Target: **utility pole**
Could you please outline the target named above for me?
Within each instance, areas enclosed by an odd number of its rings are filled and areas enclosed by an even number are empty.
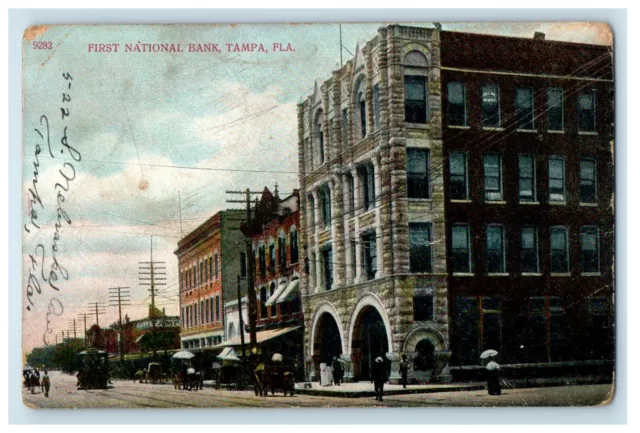
[[[89,303],[89,306],[88,315],[92,315],[95,314],[95,318],[96,324],[100,329],[99,320],[99,316],[101,315],[105,315],[106,311],[105,306],[103,302],[96,302],[92,303]],[[95,345],[95,341],[94,339],[94,343]]]
[[[257,349],[256,323],[257,319],[257,311],[255,285],[255,257],[253,253],[251,239],[249,235],[252,227],[251,204],[251,194],[260,194],[263,192],[251,192],[248,188],[244,191],[225,191],[229,194],[241,194],[245,195],[245,200],[227,200],[228,203],[245,203],[246,207],[247,233],[245,233],[246,239],[247,275],[247,305],[249,325],[250,341],[251,350]]]
[[[74,318],[73,320],[69,322],[69,326],[71,326],[73,330],[74,338],[74,340],[77,339],[76,324],[76,319]]]
[[[156,286],[166,286],[166,261],[153,261],[153,236],[151,236],[150,261],[146,262],[139,262],[139,285],[144,286],[149,286],[151,295],[151,308],[149,314],[149,319],[151,322],[153,331],[153,338],[156,339],[155,296],[155,292]],[[152,346],[153,356],[156,356],[156,346],[154,342],[152,342]]]
[[[110,307],[118,306],[118,317],[119,345],[120,361],[124,361],[124,339],[123,334],[122,311],[122,305],[130,306],[130,291],[129,287],[117,287],[113,288],[109,288]]]
[[[242,352],[242,359],[243,365],[246,361],[245,343],[244,334],[244,323],[242,315],[241,289],[241,278],[239,274],[237,277],[237,294],[239,314],[239,329],[241,342]]]
[[[184,233],[182,225],[182,221],[181,202],[181,196],[180,191],[178,191],[179,195],[179,207],[180,225],[180,232],[182,237],[184,237]]]
[[[80,313],[79,316],[79,318],[83,318],[84,326],[84,343],[85,349],[87,346],[87,331],[86,320],[87,314],[85,313]]]

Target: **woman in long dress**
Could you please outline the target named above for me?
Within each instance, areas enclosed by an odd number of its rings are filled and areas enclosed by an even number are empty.
[[[490,360],[486,366],[487,379],[488,393],[490,395],[501,395],[500,382],[500,367],[498,363],[494,360]]]

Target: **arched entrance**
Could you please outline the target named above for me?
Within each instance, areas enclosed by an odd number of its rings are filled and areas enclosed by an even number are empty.
[[[313,354],[317,364],[318,365],[323,362],[331,362],[334,356],[338,356],[342,354],[342,345],[339,328],[333,316],[330,313],[326,312],[320,315],[315,328],[314,343],[314,352]]]
[[[367,305],[359,312],[353,328],[351,352],[354,363],[354,374],[355,380],[370,380],[371,368],[377,357],[382,357],[386,362],[386,354],[389,348],[389,344],[387,336],[387,331],[382,317],[375,307]]]

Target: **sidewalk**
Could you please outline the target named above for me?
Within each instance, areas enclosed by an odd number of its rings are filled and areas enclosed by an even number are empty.
[[[375,396],[373,383],[367,382],[362,382],[344,383],[339,386],[334,385],[328,386],[320,386],[318,382],[302,382],[296,384],[296,393],[301,394],[323,396],[346,397],[356,398],[361,397],[371,397]],[[439,384],[409,385],[405,389],[401,385],[385,384],[384,389],[384,395],[392,395],[424,393],[451,392],[481,390],[486,388],[486,383],[474,382],[476,383]]]

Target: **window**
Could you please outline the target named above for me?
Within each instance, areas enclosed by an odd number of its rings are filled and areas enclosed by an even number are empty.
[[[578,97],[578,130],[584,132],[596,132],[595,105],[595,90],[580,93]]]
[[[331,203],[330,192],[329,188],[325,186],[319,190],[319,195],[321,208],[322,212],[323,222],[325,227],[329,227],[331,223]]]
[[[292,264],[298,263],[299,258],[298,253],[298,236],[297,231],[294,227],[290,233],[290,260]]]
[[[526,87],[516,89],[516,121],[517,129],[524,130],[533,130],[535,126],[534,119],[534,112],[533,89]]]
[[[215,254],[215,262],[214,266],[215,266],[214,270],[215,274],[215,278],[218,279],[219,267],[219,258],[218,254]]]
[[[374,116],[374,130],[378,130],[380,127],[380,90],[379,85],[376,84],[373,88],[373,94]]]
[[[482,86],[482,127],[500,127],[500,94],[498,85],[492,84]]]
[[[211,321],[210,318],[210,314],[211,308],[210,310],[211,305],[209,301],[209,299],[207,299],[204,303],[204,312],[203,316],[204,318],[204,322],[207,323]]]
[[[599,273],[599,239],[597,227],[587,226],[580,229],[581,260],[582,273]]]
[[[500,225],[492,225],[487,226],[486,233],[487,261],[487,273],[502,273],[506,272],[505,257],[504,226]]]
[[[501,352],[502,341],[501,312],[500,299],[495,297],[465,297],[459,296],[456,300],[456,326],[458,334],[457,352],[456,356],[459,364],[477,364],[479,355],[484,351],[491,349]]]
[[[279,261],[281,271],[284,271],[286,268],[286,259],[287,255],[286,246],[286,239],[284,233],[281,233],[279,237],[278,245]]]
[[[210,308],[209,308],[211,319],[210,317],[211,322],[215,322],[216,318],[217,315],[217,321],[218,320],[220,320],[219,315],[219,311],[214,309],[214,298],[209,298],[209,300]],[[215,311],[215,316],[214,315],[214,311]]]
[[[271,310],[271,317],[275,317],[277,312],[277,308],[275,303],[272,303],[270,310]],[[272,282],[270,286],[269,295],[269,297],[272,297],[275,292],[275,283]]]
[[[426,86],[426,77],[422,76],[404,76],[405,102],[405,121],[408,123],[426,123],[427,119]]]
[[[521,228],[521,273],[539,273],[538,247],[538,236],[536,227],[529,226]]]
[[[266,276],[266,254],[265,247],[264,245],[260,245],[258,249],[259,259],[259,264],[260,274],[262,277]]]
[[[529,360],[536,362],[543,362],[562,361],[565,350],[566,343],[565,324],[565,312],[562,303],[562,299],[558,297],[535,297],[530,299],[530,327]]]
[[[266,304],[267,298],[267,290],[266,286],[263,286],[260,290],[260,317],[264,319],[265,318],[267,318],[267,308]]]
[[[452,250],[453,256],[452,271],[455,273],[471,273],[471,268],[470,245],[469,228],[467,225],[454,225],[452,228]]]
[[[410,272],[421,272],[428,273],[432,272],[431,247],[431,223],[410,223],[409,226],[410,248]]]
[[[204,280],[203,276],[204,270],[203,264],[202,260],[199,264],[199,276],[198,283],[201,284],[202,284]]]
[[[364,236],[363,235],[362,239],[364,250],[364,257],[365,275],[366,279],[374,279],[377,271],[377,259],[376,236],[375,232]]]
[[[275,245],[273,241],[271,241],[269,247],[269,272],[273,273],[274,271],[275,273],[276,266],[276,262]]]
[[[240,274],[241,278],[246,278],[247,276],[247,270],[246,253],[240,253]]]
[[[359,113],[360,131],[360,138],[362,139],[366,137],[367,130],[366,129],[366,108],[365,95],[363,91],[359,91],[357,98],[357,105]]]
[[[318,146],[319,154],[319,160],[320,164],[323,164],[325,160],[324,149],[324,135],[322,123],[318,123],[316,127],[316,134]]]
[[[595,203],[597,195],[596,192],[596,164],[595,160],[586,158],[581,160],[580,165],[580,203]]]
[[[308,198],[309,205],[310,209],[309,215],[310,221],[310,226],[314,231],[316,227],[315,213],[316,209],[315,208],[315,201],[312,195],[311,194]]]
[[[372,164],[366,164],[360,168],[361,182],[362,186],[363,200],[363,205],[365,211],[375,206],[375,187],[374,170]]]
[[[535,160],[533,155],[519,155],[519,200],[522,202],[534,202],[536,199],[536,191]]]
[[[487,201],[501,201],[503,197],[502,190],[502,174],[501,157],[499,154],[492,153],[484,155],[484,177],[485,199]]]
[[[568,231],[566,227],[551,227],[551,273],[569,273],[569,261],[568,238]]]
[[[429,149],[407,148],[407,155],[408,163],[407,172],[408,194],[409,198],[430,198],[429,177]]]
[[[329,247],[322,250],[322,255],[324,275],[324,279],[325,285],[326,290],[331,290],[333,282],[333,256],[332,249],[333,248]]]
[[[551,88],[547,90],[547,129],[551,131],[560,131],[564,130],[563,103],[563,88]]]
[[[565,191],[565,162],[563,157],[553,156],[549,158],[549,197],[550,201],[559,202],[566,202]]]
[[[351,238],[350,242],[351,250],[350,249],[351,257],[351,272],[352,278],[354,278],[357,272],[356,273],[356,268],[358,265],[357,261],[356,246],[356,240]]]
[[[348,112],[347,108],[342,109],[341,120],[341,124],[342,142],[343,146],[347,146],[348,144],[348,137],[349,133],[348,124]]]
[[[467,164],[467,154],[460,152],[451,152],[449,161],[450,177],[450,191],[451,199],[458,200],[466,200],[468,197],[468,187]]]
[[[465,86],[461,83],[449,83],[447,87],[448,91],[448,120],[450,126],[467,126]]]
[[[348,212],[352,214],[353,214],[355,210],[355,195],[356,193],[355,188],[355,184],[354,179],[351,175],[347,175],[347,185],[348,191],[346,192],[348,195],[348,207],[349,205]]]
[[[434,321],[434,289],[415,288],[413,295],[413,319],[416,321]]]
[[[204,301],[201,301],[200,304],[200,323],[203,324],[204,324],[206,319],[204,307],[205,306]]]

